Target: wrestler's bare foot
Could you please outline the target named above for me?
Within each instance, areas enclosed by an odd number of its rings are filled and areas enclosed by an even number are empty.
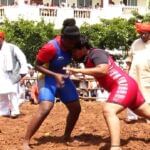
[[[23,150],[31,150],[31,147],[30,147],[28,142],[24,142],[23,145]]]

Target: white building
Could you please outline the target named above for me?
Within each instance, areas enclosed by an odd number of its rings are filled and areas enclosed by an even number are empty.
[[[62,3],[67,5],[64,6],[71,6],[75,5],[77,7],[90,7],[94,8],[97,4],[102,7],[106,5],[109,5],[109,3],[114,2],[115,5],[119,5],[121,2],[127,6],[141,6],[148,7],[150,2],[150,0],[0,0],[0,5],[13,5],[15,2],[22,3],[24,2],[29,4],[38,3],[36,4],[44,3],[44,4],[48,3],[50,5],[57,6],[61,6]]]
[[[105,18],[110,19],[116,17],[129,18],[132,16],[131,11],[135,10],[141,14],[144,14],[150,12],[148,7],[149,7],[150,0],[122,0],[123,4],[120,3],[120,0],[42,0],[0,0],[0,22],[3,22],[4,19],[7,18],[10,20],[17,20],[18,18],[22,18],[30,20],[38,21],[42,19],[43,19],[47,22],[55,23],[54,24],[56,29],[57,28],[61,28],[62,23],[64,19],[69,18],[75,18],[78,26],[80,26],[85,22],[89,24],[94,24],[99,22],[101,18]],[[114,3],[111,2],[113,1]]]

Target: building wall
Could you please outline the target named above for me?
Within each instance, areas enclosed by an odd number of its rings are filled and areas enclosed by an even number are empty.
[[[72,6],[74,2],[75,3],[77,7],[77,0],[68,0],[69,5]]]
[[[30,0],[31,3],[42,4],[44,2],[41,0]]]
[[[147,1],[149,0],[138,0],[138,6],[148,6],[147,3],[148,5]]]
[[[120,17],[128,19],[132,16],[131,11],[136,10],[141,14],[144,14],[149,13],[150,10],[146,9],[145,9],[142,7],[126,7],[122,9],[122,7],[105,7],[105,9],[91,9],[93,10],[85,9],[76,9],[74,10],[71,8],[66,7],[62,8],[52,8],[50,7],[48,8],[40,6],[41,7],[27,5],[23,5],[19,7],[9,7],[5,6],[0,8],[1,15],[0,20],[0,22],[3,22],[5,19],[5,17],[9,19],[11,21],[15,21],[19,19],[20,17],[26,20],[42,21],[40,20],[42,19],[46,22],[50,22],[54,24],[56,29],[60,29],[62,26],[63,21],[67,18],[75,18],[76,20],[76,22],[79,27],[85,22],[91,25],[91,24],[95,24],[99,22],[100,20],[100,18],[110,19],[118,17]]]
[[[77,0],[65,0],[68,2],[69,6],[72,6],[74,2],[75,3],[77,7]],[[92,7],[94,7],[97,3],[101,4],[101,1],[103,0],[92,0]],[[43,3],[50,3],[51,5],[52,1],[53,0],[43,0]]]
[[[113,0],[115,3],[116,4],[118,5],[118,3],[119,5],[121,0]]]
[[[137,0],[137,4],[138,6],[147,6],[148,3],[148,0]],[[115,4],[120,4],[120,2],[121,0],[113,0],[115,2]],[[123,1],[123,0],[122,1]]]
[[[137,5],[140,6],[148,6],[148,1],[150,0],[137,0]],[[94,7],[96,3],[100,3],[101,5],[101,0],[92,0],[93,5]],[[120,3],[120,1],[124,1],[122,0],[111,0],[117,5],[121,4]]]
[[[13,0],[19,4],[24,4],[26,2],[28,4],[36,3],[37,4],[42,4],[43,0]]]
[[[102,0],[93,0],[92,3],[93,8],[98,2],[100,6],[102,4]]]
[[[77,0],[66,0],[70,7],[71,6],[72,6],[73,3],[77,4]],[[47,3],[52,4],[52,0],[43,0],[43,3]]]
[[[38,4],[42,2],[45,3],[50,3],[51,5],[52,0],[25,0],[26,1],[38,3]],[[148,6],[148,1],[150,0],[137,0],[137,5],[140,6]],[[101,5],[103,3],[101,2],[105,0],[92,0],[92,7],[93,7],[98,3]],[[72,6],[73,3],[75,3],[77,7],[77,0],[65,0],[68,2],[69,6]],[[121,4],[120,3],[120,1],[124,1],[122,0],[111,0],[117,5]],[[18,1],[19,1],[19,0],[15,0]],[[24,0],[21,0],[22,1]]]

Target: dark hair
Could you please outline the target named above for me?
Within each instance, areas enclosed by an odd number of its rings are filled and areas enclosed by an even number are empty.
[[[63,26],[63,27],[61,31],[61,36],[64,38],[74,39],[78,39],[80,36],[79,28],[76,26],[76,22],[74,18],[69,18],[65,20],[64,19]]]
[[[80,35],[80,39],[78,43],[76,44],[75,48],[80,49],[84,47],[86,47],[88,49],[92,48],[92,46],[89,41],[88,37],[84,35]]]
[[[74,18],[67,18],[69,19],[65,19],[63,23],[63,27],[70,26],[75,26],[76,24],[76,22]]]

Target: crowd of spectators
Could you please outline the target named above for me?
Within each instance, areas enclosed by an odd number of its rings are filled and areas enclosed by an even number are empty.
[[[32,105],[33,104],[38,104],[38,92],[37,77],[38,74],[32,66],[28,66],[28,73],[20,83],[20,99],[22,99],[22,102],[26,101],[30,101]]]

